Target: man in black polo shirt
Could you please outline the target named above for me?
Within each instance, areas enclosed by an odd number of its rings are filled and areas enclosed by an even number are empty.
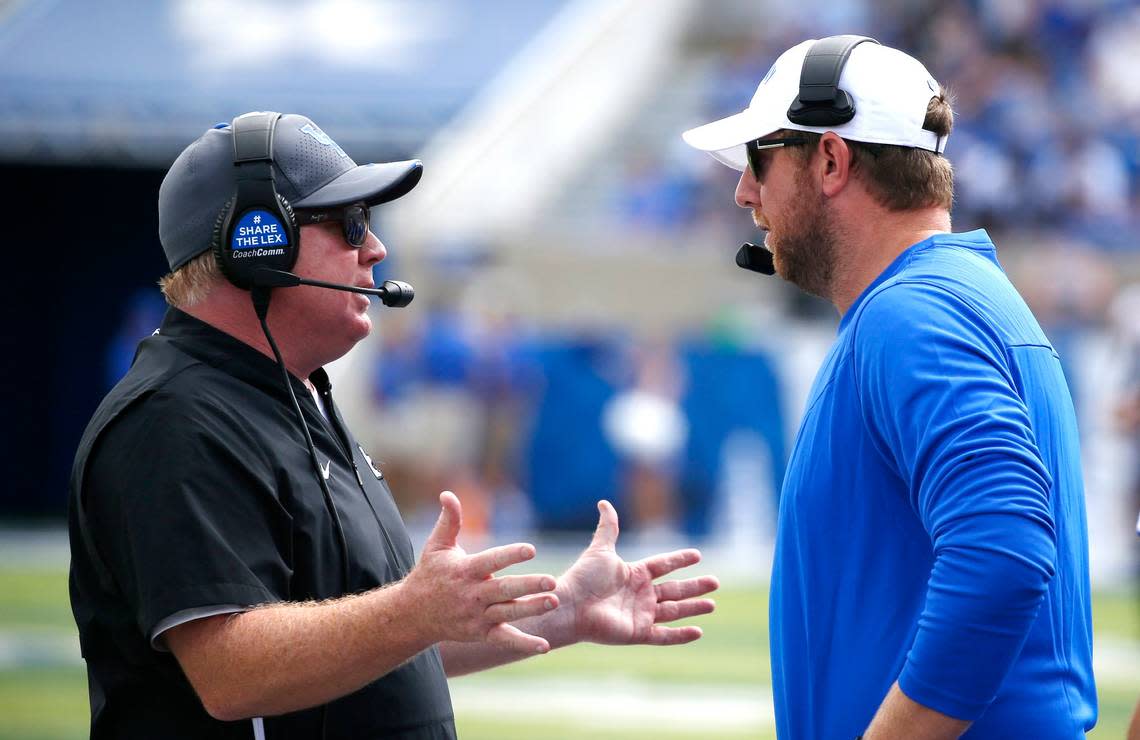
[[[88,668],[93,738],[450,738],[456,735],[445,677],[476,671],[577,642],[678,644],[699,638],[699,627],[664,627],[660,623],[712,611],[712,576],[654,585],[654,579],[699,561],[696,550],[683,550],[625,564],[615,552],[617,515],[607,502],[599,503],[599,527],[590,546],[564,575],[494,576],[498,570],[534,557],[533,545],[515,543],[468,556],[455,542],[462,522],[459,500],[443,492],[440,517],[418,561],[384,478],[344,425],[322,366],[346,353],[371,330],[366,297],[308,286],[275,291],[267,318],[300,408],[296,410],[246,291],[226,280],[210,248],[235,189],[235,145],[228,125],[209,130],[181,154],[165,177],[159,196],[160,237],[172,271],[160,283],[171,307],[156,334],[141,343],[131,370],[96,410],[78,450],[71,483],[72,603]],[[372,268],[387,252],[367,226],[368,208],[407,193],[420,178],[419,162],[358,166],[310,120],[285,114],[270,137],[276,189],[302,221],[296,275],[356,287],[372,287]]]

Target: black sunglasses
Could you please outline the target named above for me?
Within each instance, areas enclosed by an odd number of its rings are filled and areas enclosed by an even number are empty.
[[[361,247],[365,242],[369,233],[370,209],[360,202],[342,207],[337,207],[325,209],[297,209],[294,214],[298,225],[304,225],[319,224],[334,221],[342,221],[345,241],[353,247]]]
[[[746,156],[749,169],[758,182],[762,181],[771,158],[763,156],[763,152],[786,146],[800,145],[810,143],[810,138],[802,136],[790,136],[785,138],[773,139],[759,139],[751,141],[746,144]]]

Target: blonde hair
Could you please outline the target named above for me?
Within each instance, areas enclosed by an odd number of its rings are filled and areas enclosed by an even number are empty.
[[[160,279],[158,283],[164,297],[169,305],[180,309],[194,306],[206,298],[211,290],[223,277],[212,250],[207,250],[179,268]]]

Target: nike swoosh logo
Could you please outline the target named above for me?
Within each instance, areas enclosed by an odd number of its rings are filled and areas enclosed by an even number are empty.
[[[331,459],[329,459],[327,463],[323,466],[319,466],[324,480],[329,480],[331,472]]]

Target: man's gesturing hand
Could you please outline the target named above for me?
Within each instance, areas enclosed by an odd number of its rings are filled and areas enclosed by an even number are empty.
[[[555,588],[555,578],[550,575],[526,575],[493,577],[494,573],[504,568],[533,558],[536,550],[532,544],[518,543],[491,548],[468,556],[456,543],[462,523],[462,508],[454,493],[444,491],[440,496],[441,514],[425,545],[419,562],[403,582],[416,603],[415,608],[434,642],[447,641],[474,642],[485,641],[506,648],[533,653],[549,651],[548,640],[522,632],[507,622],[545,613],[558,607],[558,597],[548,592]]]
[[[699,638],[703,632],[697,626],[665,627],[661,623],[712,612],[715,606],[711,599],[699,598],[715,590],[720,585],[714,576],[654,583],[656,579],[700,561],[700,553],[695,549],[686,549],[652,556],[633,563],[626,563],[615,553],[619,530],[617,513],[608,501],[599,501],[599,524],[589,547],[560,579],[556,593],[562,596],[565,612],[574,622],[569,627],[569,642],[586,641],[609,644],[644,644],[667,645],[687,643]]]

